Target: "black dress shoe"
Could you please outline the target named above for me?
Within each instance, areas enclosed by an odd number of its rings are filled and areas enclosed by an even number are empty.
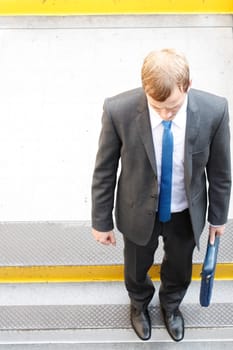
[[[178,342],[182,340],[184,337],[184,320],[182,314],[179,309],[178,309],[172,313],[170,313],[166,312],[163,308],[161,308],[164,320],[165,325],[169,334],[173,340]]]
[[[151,336],[151,322],[148,310],[142,311],[137,310],[135,307],[131,306],[131,313],[130,317],[132,326],[134,330],[140,339],[144,340],[148,340]]]

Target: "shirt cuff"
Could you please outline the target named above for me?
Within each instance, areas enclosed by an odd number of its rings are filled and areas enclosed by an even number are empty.
[[[225,223],[221,225],[212,225],[209,221],[209,225],[213,227],[218,227],[225,226]]]

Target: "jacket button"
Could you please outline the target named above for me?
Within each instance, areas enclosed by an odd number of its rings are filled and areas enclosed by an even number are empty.
[[[151,198],[157,198],[159,196],[157,194],[153,194],[152,193]]]
[[[154,213],[153,211],[149,211],[148,214],[149,215],[151,216],[155,214]]]

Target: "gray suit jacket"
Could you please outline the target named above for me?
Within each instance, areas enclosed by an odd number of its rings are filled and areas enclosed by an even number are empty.
[[[108,231],[113,229],[112,211],[115,202],[115,215],[117,228],[131,240],[140,245],[145,245],[149,240],[153,231],[158,197],[157,172],[147,101],[146,97],[142,89],[138,88],[105,100],[102,122],[102,126],[92,185],[92,226],[99,231]],[[231,183],[230,148],[230,140],[228,108],[226,99],[198,90],[190,89],[188,96],[184,169],[186,194],[188,199],[190,216],[197,246],[206,221],[206,214],[208,210],[208,221],[213,225],[223,225],[227,220]],[[118,176],[118,168],[119,160],[121,160],[120,167]],[[115,185],[118,178],[118,185]],[[115,197],[115,187],[117,192]]]

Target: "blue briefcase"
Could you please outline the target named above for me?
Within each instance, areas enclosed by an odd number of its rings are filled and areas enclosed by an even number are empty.
[[[208,241],[206,253],[203,265],[202,268],[201,277],[200,298],[199,296],[201,306],[205,307],[209,306],[212,294],[216,264],[219,244],[219,236],[215,236],[215,241],[213,245]]]

